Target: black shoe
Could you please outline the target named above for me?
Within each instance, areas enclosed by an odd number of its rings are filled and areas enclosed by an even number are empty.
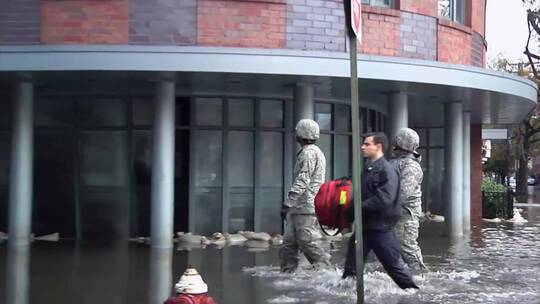
[[[344,279],[350,276],[355,277],[356,277],[356,271],[352,270],[345,269],[342,276],[342,279]]]

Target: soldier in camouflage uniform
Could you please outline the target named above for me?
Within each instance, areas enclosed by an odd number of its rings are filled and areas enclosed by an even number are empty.
[[[329,254],[323,251],[319,243],[320,235],[318,223],[315,213],[314,199],[325,177],[326,159],[321,150],[314,144],[319,137],[320,132],[318,124],[310,119],[301,119],[296,126],[296,140],[303,146],[298,153],[294,171],[294,181],[281,210],[281,215],[286,222],[283,244],[279,254],[282,272],[293,273],[298,265],[298,249],[302,251],[310,263],[316,267],[329,265]]]
[[[403,214],[396,226],[396,233],[400,242],[400,247],[403,260],[407,263],[410,268],[416,271],[426,271],[427,269],[423,261],[421,250],[417,242],[419,225],[419,218],[421,214],[421,199],[422,195],[421,188],[423,173],[420,163],[420,156],[416,150],[419,146],[419,135],[413,130],[409,128],[402,128],[397,133],[393,144],[395,158],[390,161],[398,170],[400,177],[400,190],[399,195],[401,204],[404,209]]]

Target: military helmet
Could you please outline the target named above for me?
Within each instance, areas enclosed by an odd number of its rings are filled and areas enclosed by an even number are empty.
[[[315,140],[319,139],[320,133],[320,131],[318,123],[313,120],[309,119],[301,119],[297,124],[295,128],[297,136],[303,139],[310,140]]]
[[[412,129],[408,128],[401,128],[397,133],[394,140],[394,145],[399,148],[406,151],[413,153],[418,154],[416,150],[419,146],[419,141],[420,141],[418,133]]]

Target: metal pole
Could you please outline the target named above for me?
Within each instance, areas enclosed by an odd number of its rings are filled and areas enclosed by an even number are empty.
[[[360,154],[360,121],[359,112],[358,89],[357,58],[357,40],[353,31],[349,27],[350,61],[350,69],[351,75],[350,79],[351,87],[351,109],[352,131],[353,177],[352,181],[354,190],[354,199],[355,215],[354,228],[356,240],[356,263],[357,285],[357,303],[364,303],[364,292],[363,271],[364,267],[363,254],[362,216],[361,194],[361,174],[362,167]]]

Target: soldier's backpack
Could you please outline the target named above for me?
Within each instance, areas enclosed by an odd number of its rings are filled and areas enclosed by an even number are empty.
[[[315,198],[315,211],[319,222],[324,233],[330,235],[323,226],[337,230],[335,234],[339,233],[342,229],[349,227],[349,223],[346,218],[345,212],[352,203],[353,195],[353,191],[351,179],[347,177],[343,177],[338,179],[328,181],[322,184]]]

